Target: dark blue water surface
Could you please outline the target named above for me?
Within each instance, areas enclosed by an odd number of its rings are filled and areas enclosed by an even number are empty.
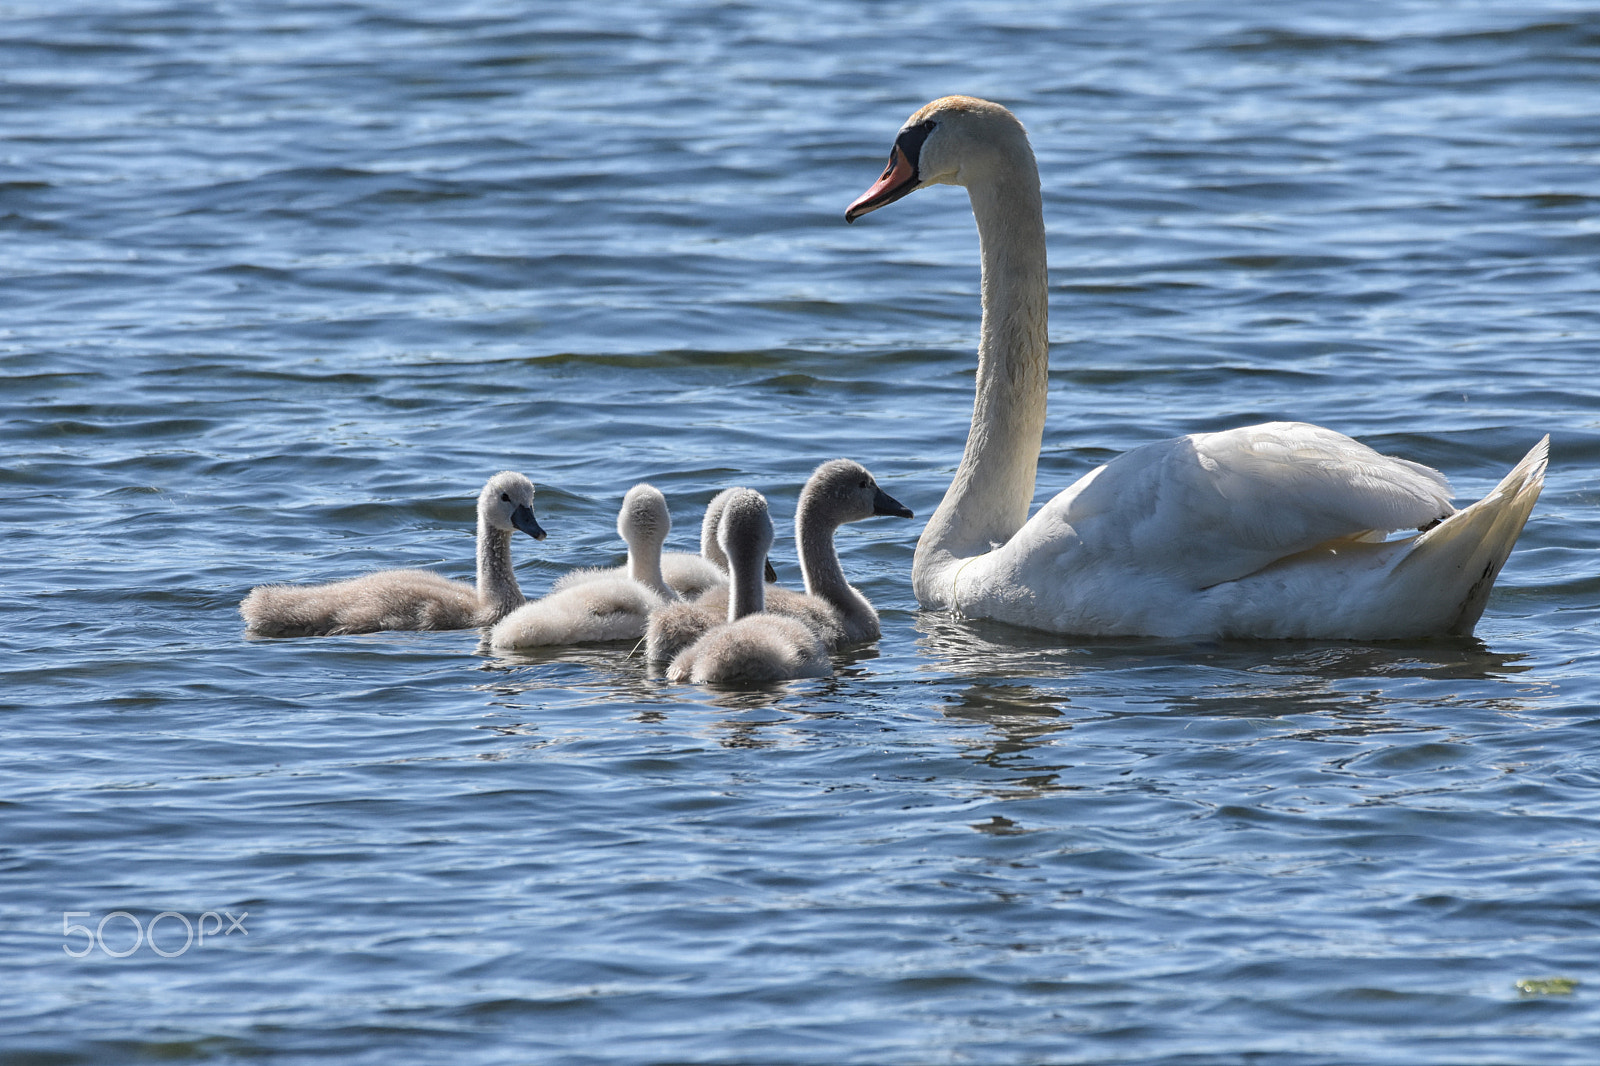
[[[1600,1054],[1600,488],[1600,17],[1590,5],[1547,3],[756,3],[13,1],[0,3],[0,538],[0,1059],[9,1062],[678,1063],[1589,1064]],[[882,642],[837,659],[835,677],[741,694],[666,684],[616,644],[501,658],[473,632],[247,641],[235,607],[250,586],[417,565],[468,576],[477,488],[506,467],[534,478],[548,541],[515,544],[523,587],[537,594],[569,567],[620,560],[614,509],[636,480],[663,488],[687,550],[708,497],[735,482],[767,492],[781,531],[817,462],[848,454],[923,517],[943,494],[966,432],[977,325],[977,239],[961,192],[935,188],[847,228],[843,208],[877,176],[894,131],[917,105],[953,91],[1002,100],[1028,124],[1041,161],[1052,266],[1052,392],[1039,498],[1124,449],[1159,437],[1279,417],[1316,421],[1447,472],[1463,500],[1479,497],[1544,433],[1552,434],[1550,481],[1472,641],[1399,645],[1073,641],[918,612],[908,582],[918,521],[879,519],[840,532],[845,569],[883,612]],[[798,573],[786,536],[774,559],[789,584]]]

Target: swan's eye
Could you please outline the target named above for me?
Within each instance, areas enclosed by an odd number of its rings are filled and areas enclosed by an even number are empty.
[[[896,145],[902,152],[915,171],[918,167],[920,151],[924,142],[935,127],[936,123],[930,119],[902,131],[896,140]]]
[[[865,489],[869,486],[869,482],[866,480],[862,480],[859,484],[858,488]]]
[[[502,492],[500,499],[504,502],[510,503],[511,499],[508,493]]]

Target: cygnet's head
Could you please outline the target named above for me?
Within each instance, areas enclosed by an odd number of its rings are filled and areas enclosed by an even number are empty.
[[[840,458],[823,463],[812,474],[802,491],[797,512],[834,526],[875,516],[914,517],[913,512],[879,488],[872,474],[863,465],[848,459]]]
[[[503,471],[491,478],[480,493],[478,508],[480,517],[492,528],[507,532],[520,530],[540,541],[546,539],[546,532],[537,523],[533,507],[535,491],[533,483],[522,474],[511,471]]]
[[[774,533],[766,499],[759,492],[746,488],[730,490],[724,507],[718,534],[719,543],[734,573],[747,573],[761,565],[773,545]]]
[[[631,551],[641,549],[658,550],[665,541],[671,528],[671,520],[667,502],[661,491],[646,483],[641,483],[632,487],[625,495],[617,520],[617,531]]]
[[[708,502],[701,527],[701,555],[724,571],[728,570],[727,559],[718,541],[721,520],[728,501],[735,493],[743,490],[737,487],[722,490]]]
[[[1032,163],[1033,158],[1023,126],[1010,111],[998,104],[968,96],[948,96],[927,104],[912,115],[899,132],[890,153],[888,165],[876,183],[846,209],[847,223],[916,191],[934,184],[953,184],[970,188],[1019,165]]]
[[[725,572],[729,572],[729,562],[718,541],[721,519],[728,501],[736,492],[748,491],[740,486],[722,490],[708,502],[701,528],[701,556]],[[769,558],[764,564],[764,578],[769,583],[777,582],[778,576]]]

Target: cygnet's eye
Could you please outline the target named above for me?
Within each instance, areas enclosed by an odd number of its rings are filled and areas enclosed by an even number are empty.
[[[504,502],[511,503],[511,499],[508,493],[502,492],[500,499]]]
[[[858,487],[862,489],[866,489],[869,484],[868,480],[863,479],[860,483]]]

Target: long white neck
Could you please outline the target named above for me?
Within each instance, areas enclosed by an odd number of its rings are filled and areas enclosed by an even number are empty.
[[[1025,523],[1032,497],[1044,425],[1048,382],[1048,347],[1046,249],[1039,181],[1032,151],[1025,148],[985,180],[968,187],[980,239],[982,271],[982,319],[972,421],[962,461],[944,498],[919,539],[913,563],[913,585],[919,601],[928,606],[945,603],[949,594],[940,575],[959,561],[980,555],[1007,541]]]
[[[497,619],[525,602],[514,572],[511,554],[512,531],[495,528],[483,516],[479,517],[477,539],[477,597],[481,608]]]
[[[796,515],[795,527],[797,547],[804,586],[807,593],[825,600],[844,615],[853,618],[877,618],[871,605],[846,579],[836,551],[834,536],[838,523],[823,513],[824,505],[808,496],[802,496]]]

